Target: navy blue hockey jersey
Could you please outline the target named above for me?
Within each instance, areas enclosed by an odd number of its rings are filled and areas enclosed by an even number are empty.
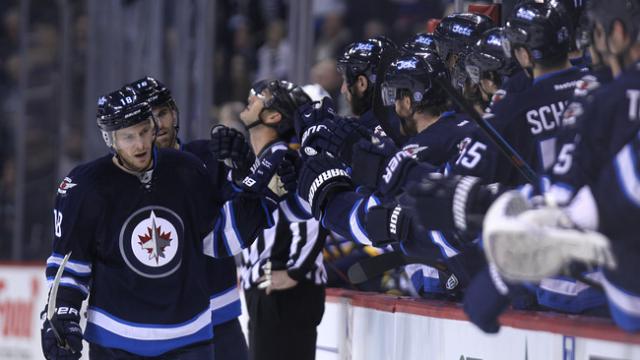
[[[154,356],[193,343],[211,339],[212,333],[209,290],[200,274],[206,271],[205,262],[209,260],[204,254],[219,256],[233,255],[250,245],[259,230],[273,223],[269,213],[262,205],[262,201],[252,197],[238,196],[225,203],[211,187],[210,177],[201,161],[186,152],[163,149],[154,151],[154,167],[139,177],[125,172],[115,165],[111,154],[75,168],[59,187],[54,210],[55,229],[52,255],[47,261],[46,277],[52,281],[64,254],[72,252],[61,281],[58,298],[76,305],[89,294],[88,320],[84,336],[87,341],[106,347],[117,348],[145,356]],[[240,228],[234,226],[240,214],[253,221]]]
[[[585,74],[580,69],[570,68],[565,70],[550,73],[536,78],[531,86],[520,92],[508,94],[501,101],[494,103],[485,117],[507,141],[537,173],[541,174],[547,171],[555,161],[556,147],[556,136],[562,120],[562,116],[568,101],[572,97],[576,82]],[[488,183],[500,182],[506,185],[518,185],[526,182],[519,172],[488,138],[485,134],[478,130],[472,141],[467,145],[455,164],[453,173],[478,176]]]

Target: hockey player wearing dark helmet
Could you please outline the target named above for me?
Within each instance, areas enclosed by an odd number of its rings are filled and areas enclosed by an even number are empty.
[[[431,51],[432,52],[437,52],[437,48],[436,43],[434,37],[432,33],[422,32],[424,33],[419,33],[413,36],[407,41],[402,45],[402,51],[413,54],[414,53]]]
[[[524,69],[534,78],[540,76],[545,73],[565,69],[571,66],[568,60],[568,55],[572,40],[570,15],[566,8],[558,2],[540,3],[533,1],[525,1],[517,6],[505,26],[504,31],[505,35],[503,43],[506,56],[513,56]]]
[[[89,359],[187,358],[202,359],[213,358],[213,339],[210,292],[202,276],[207,270],[207,257],[231,257],[253,243],[259,231],[273,223],[268,201],[263,197],[266,184],[277,170],[270,164],[261,165],[247,179],[253,186],[243,188],[228,200],[214,187],[204,165],[193,155],[171,149],[160,149],[155,146],[156,127],[151,108],[131,87],[125,87],[98,98],[97,125],[106,144],[113,152],[74,168],[59,187],[54,209],[56,223],[46,275],[51,278],[58,273],[63,274],[49,305],[57,314],[43,324],[41,335],[43,353],[46,359],[80,359],[83,339],[89,343]],[[89,294],[86,327],[80,327],[80,307]],[[242,226],[225,230],[219,223],[238,223],[242,216]]]
[[[341,90],[351,107],[352,113],[357,116],[361,116],[372,108],[375,94],[375,84],[377,83],[381,67],[386,60],[389,52],[395,51],[395,45],[389,40],[369,39],[367,40],[355,42],[347,46],[343,55],[338,58],[338,71],[343,75],[343,82]]]
[[[437,120],[441,113],[447,110],[447,96],[443,89],[434,82],[434,77],[446,79],[450,78],[448,72],[437,54],[430,52],[414,55],[408,55],[402,56],[392,62],[385,76],[382,86],[382,94],[384,106],[395,106],[396,113],[402,120],[403,130],[407,136],[412,136],[420,132]]]
[[[436,28],[433,34],[436,41],[438,53],[447,66],[451,74],[453,86],[461,90],[464,88],[467,76],[464,66],[466,57],[469,53],[471,48],[485,31],[495,26],[490,18],[483,15],[468,13],[451,14],[443,19]]]
[[[129,172],[141,173],[149,169],[152,165],[153,142],[156,136],[156,125],[149,104],[140,100],[134,90],[128,86],[102,97],[98,100],[97,123],[106,144],[114,153],[114,162],[120,167]]]
[[[484,107],[488,106],[492,97],[501,87],[506,80],[517,72],[519,68],[515,61],[504,54],[502,42],[504,38],[503,28],[494,28],[486,31],[481,35],[479,40],[472,46],[469,55],[466,57],[465,66],[466,71],[472,83],[477,84],[481,93]]]
[[[159,149],[169,148],[184,151],[192,154],[202,161],[212,180],[212,187],[218,190],[222,197],[226,197],[233,193],[232,185],[227,179],[228,167],[224,164],[231,164],[237,177],[246,176],[255,159],[244,136],[235,130],[226,129],[227,136],[224,143],[200,139],[188,142],[181,142],[178,136],[179,124],[178,109],[169,89],[158,79],[148,76],[130,83],[130,87],[135,89],[141,99],[150,105],[158,126],[158,133],[155,144]],[[240,296],[237,281],[236,264],[232,257],[222,259],[211,259],[206,262],[206,271],[204,275],[209,288],[213,326],[215,358],[221,360],[231,359],[238,360],[248,359],[248,348],[237,317],[241,314]],[[221,156],[230,156],[227,160],[219,161]]]
[[[143,99],[150,105],[158,126],[158,131],[156,140],[156,144],[161,147],[168,147],[179,148],[178,134],[179,126],[179,111],[170,91],[163,83],[153,77],[147,76],[129,84],[139,95]]]

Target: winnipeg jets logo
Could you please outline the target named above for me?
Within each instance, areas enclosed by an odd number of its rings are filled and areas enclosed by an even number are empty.
[[[57,192],[62,195],[66,195],[67,191],[72,188],[78,185],[74,183],[73,183],[72,179],[66,176],[59,186]]]
[[[143,235],[137,235],[139,239],[138,243],[149,255],[148,260],[154,260],[157,265],[159,262],[159,258],[165,258],[165,248],[170,245],[171,239],[171,232],[162,232],[162,226],[157,225],[157,218],[154,212],[151,210],[151,215],[149,220],[152,226],[147,228],[147,232]]]
[[[131,270],[144,277],[155,278],[167,276],[177,270],[181,263],[184,230],[183,223],[179,216],[170,209],[158,206],[150,206],[139,210],[132,214],[122,227],[120,238],[120,249],[124,260]]]
[[[417,60],[415,60],[411,59],[413,60],[401,60],[397,61],[396,66],[396,67],[398,70],[407,69],[415,69],[417,64]]]

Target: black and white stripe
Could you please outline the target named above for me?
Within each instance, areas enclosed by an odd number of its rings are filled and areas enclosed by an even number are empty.
[[[280,209],[273,213],[276,226],[261,232],[252,246],[242,252],[243,267],[241,273],[242,286],[245,290],[258,285],[259,278],[264,274],[262,267],[267,261],[271,261],[273,270],[287,269],[292,277],[299,281],[305,279],[319,285],[326,284],[327,275],[323,264],[322,251],[327,231],[322,230],[318,221],[314,219],[303,222],[289,222]]]

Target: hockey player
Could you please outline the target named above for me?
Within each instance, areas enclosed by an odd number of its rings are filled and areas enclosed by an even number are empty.
[[[402,51],[412,54],[423,52],[437,52],[437,48],[436,43],[434,37],[432,33],[422,32],[424,33],[419,33],[412,37],[402,45]]]
[[[55,315],[51,321],[45,320],[42,330],[42,346],[46,359],[79,359],[83,338],[90,343],[89,354],[91,359],[132,359],[141,357],[171,359],[199,359],[212,358],[212,331],[208,289],[204,286],[201,275],[205,270],[205,255],[229,256],[240,252],[242,248],[250,245],[260,229],[270,226],[272,219],[260,194],[267,181],[275,171],[274,164],[264,164],[246,180],[255,184],[225,203],[209,185],[211,181],[201,161],[188,153],[167,149],[157,149],[154,145],[156,126],[149,104],[138,100],[134,89],[125,88],[99,98],[97,122],[105,142],[113,153],[73,169],[59,186],[54,211],[54,230],[53,252],[47,261],[47,278],[53,279],[66,253],[71,257],[64,267],[56,298]],[[87,324],[83,335],[79,325],[79,311],[81,303],[90,293]],[[252,220],[239,229],[231,226],[240,215]]]
[[[465,60],[465,69],[472,83],[477,85],[482,99],[481,109],[483,114],[493,97],[508,79],[521,70],[514,60],[504,54],[503,45],[504,34],[502,28],[494,28],[486,31],[481,35],[479,40],[471,47],[470,51]],[[500,94],[497,96],[504,96]]]
[[[382,39],[375,38],[357,42],[348,45],[343,55],[338,58],[338,70],[343,76],[341,91],[350,105],[352,114],[358,117],[358,122],[373,132],[383,136],[388,135],[398,140],[398,119],[393,116],[393,112],[383,107],[381,103],[381,95],[379,89],[379,80],[384,74],[385,68],[397,55],[396,45],[383,36]]]
[[[467,120],[460,120],[446,112],[447,97],[435,81],[435,77],[449,78],[444,65],[437,55],[432,53],[424,53],[419,55],[406,55],[393,62],[386,76],[383,86],[388,105],[395,104],[396,112],[405,118],[414,135],[400,153],[387,139],[378,144],[373,144],[362,141],[354,148],[353,163],[353,182],[370,190],[354,192],[349,177],[338,160],[327,156],[308,156],[300,178],[300,195],[311,202],[312,212],[328,228],[353,241],[368,245],[373,243],[379,246],[403,240],[406,247],[414,244],[419,248],[423,239],[432,236],[434,244],[409,251],[426,251],[422,255],[432,258],[441,258],[440,251],[448,258],[457,254],[442,234],[415,233],[410,221],[402,222],[404,218],[391,203],[401,188],[402,178],[411,177],[411,170],[395,173],[395,166],[404,158],[417,158],[423,162],[428,161],[435,165],[424,165],[431,171],[435,172],[457,156],[460,144],[473,127]],[[318,131],[303,138],[302,153],[330,153],[333,149],[323,148],[308,151],[308,147],[321,142],[303,141],[323,131]],[[337,175],[327,179],[324,173]],[[330,133],[322,136],[331,137]]]
[[[480,92],[477,85],[472,83],[465,69],[465,62],[473,46],[484,32],[495,26],[490,18],[483,15],[468,13],[451,14],[443,19],[436,28],[433,35],[436,42],[438,53],[447,66],[451,75],[452,85],[461,92],[470,101],[481,110],[483,110]]]
[[[221,198],[228,199],[232,197],[232,186],[226,176],[229,169],[210,151],[211,147],[217,156],[229,157],[237,171],[246,176],[250,167],[254,163],[255,157],[241,134],[231,129],[226,130],[225,142],[218,141],[220,136],[210,140],[198,140],[183,144],[179,139],[178,134],[179,127],[178,108],[169,89],[159,81],[151,77],[145,77],[130,84],[138,93],[142,101],[149,103],[158,125],[158,134],[155,143],[158,148],[172,148],[188,152],[196,156],[204,163],[212,181],[211,188],[220,190]],[[230,359],[248,359],[247,345],[238,318],[241,313],[241,307],[235,261],[233,257],[212,259],[206,262],[207,270],[205,276],[209,276],[213,326],[215,358],[219,360]]]
[[[321,254],[326,233],[315,219],[303,219],[297,216],[293,206],[284,207],[282,202],[280,209],[274,210],[273,215],[276,225],[260,234],[254,244],[243,252],[242,282],[249,315],[249,339],[250,359],[315,359],[317,328],[322,318],[324,309],[326,275]],[[298,107],[312,101],[301,88],[287,81],[275,80],[264,80],[253,85],[246,109],[239,115],[249,133],[253,149],[259,160],[278,152],[286,152],[291,156],[298,156],[289,149],[288,141],[293,137],[293,115]],[[299,202],[295,193],[295,177],[292,186],[286,185],[295,202]]]

